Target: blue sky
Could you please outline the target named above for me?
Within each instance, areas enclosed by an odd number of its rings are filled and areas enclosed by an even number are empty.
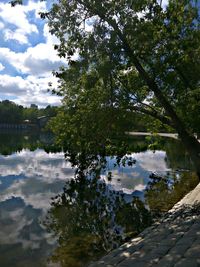
[[[58,105],[60,102],[60,98],[47,92],[49,81],[56,85],[56,78],[52,76],[52,70],[56,70],[64,63],[56,54],[56,52],[53,48],[53,44],[58,43],[58,40],[48,32],[48,26],[39,16],[38,12],[47,10],[48,1],[41,2],[37,0],[28,0],[24,1],[25,5],[21,6],[19,5],[13,8],[9,3],[9,0],[1,0],[0,3],[0,100],[8,99],[25,106],[29,106],[32,102],[42,107],[48,105]]]

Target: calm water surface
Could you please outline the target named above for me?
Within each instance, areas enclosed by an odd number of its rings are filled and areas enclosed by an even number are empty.
[[[20,267],[65,266],[81,266],[80,262],[76,264],[76,260],[71,260],[69,264],[64,263],[60,263],[54,258],[51,262],[47,262],[57,245],[56,237],[54,237],[48,232],[43,223],[53,197],[57,195],[62,191],[66,181],[73,178],[74,172],[69,163],[65,161],[63,153],[47,153],[42,149],[38,147],[43,137],[32,137],[21,134],[14,135],[0,134],[0,141],[0,266],[5,267]],[[162,174],[184,168],[190,169],[190,163],[177,142],[168,140],[164,148],[153,152],[149,150],[131,154],[136,160],[136,164],[131,167],[114,167],[114,159],[109,159],[107,171],[112,171],[113,177],[111,182],[106,182],[109,187],[119,191],[123,191],[127,199],[134,195],[143,198],[145,188],[149,180],[149,175],[153,172]],[[106,173],[102,173],[102,177],[106,178]],[[67,221],[72,218],[66,218]]]

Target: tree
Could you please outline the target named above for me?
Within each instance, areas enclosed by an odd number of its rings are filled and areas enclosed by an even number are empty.
[[[41,108],[39,109],[37,105],[33,104],[32,103],[30,107],[24,107],[13,102],[8,100],[2,100],[4,101],[0,101],[0,123],[5,124],[20,124],[24,123],[25,119],[32,123],[37,123],[38,121],[38,117],[46,116],[48,117],[52,117],[56,116],[57,111],[57,107],[53,107],[49,105],[45,108]]]
[[[199,109],[200,105],[199,97],[200,93],[199,81],[200,61],[200,41],[198,1],[186,0],[170,0],[166,8],[162,7],[162,1],[154,0],[142,0],[138,1],[122,0],[117,1],[111,0],[100,1],[96,0],[59,0],[54,3],[50,11],[41,16],[47,18],[51,33],[56,35],[60,40],[60,44],[55,46],[60,57],[66,57],[69,67],[61,69],[59,73],[55,73],[60,79],[60,86],[57,92],[64,97],[63,102],[63,111],[59,114],[73,114],[72,119],[79,123],[77,116],[80,115],[80,111],[88,106],[82,105],[80,110],[80,105],[90,94],[90,114],[99,112],[95,105],[98,99],[98,107],[105,110],[104,114],[112,114],[113,111],[123,113],[137,112],[148,115],[173,128],[178,134],[189,153],[200,177],[200,144],[194,136],[195,132],[199,131],[200,119]],[[57,132],[63,140],[66,137],[62,128],[57,127]],[[107,93],[106,98],[96,97],[96,92],[102,96]],[[91,126],[92,131],[97,129]],[[114,117],[113,125],[116,121]]]
[[[23,120],[23,107],[18,105],[11,101],[7,100],[4,100],[0,102],[0,123],[14,123],[12,124],[21,123]]]

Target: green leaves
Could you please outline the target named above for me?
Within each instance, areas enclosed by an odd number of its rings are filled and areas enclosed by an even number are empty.
[[[11,7],[12,5],[13,7],[17,5],[18,4],[23,4],[23,1],[21,0],[14,0],[9,3],[11,3]]]
[[[134,126],[131,122],[133,111],[150,116],[159,121],[173,127],[180,135],[183,131],[186,135],[200,130],[200,117],[193,114],[198,113],[199,101],[198,97],[194,97],[199,89],[200,47],[199,14],[196,4],[188,0],[171,0],[165,9],[156,0],[124,1],[97,1],[89,0],[85,1],[79,0],[64,1],[59,0],[52,8],[47,15],[50,29],[60,40],[60,44],[55,47],[61,57],[65,57],[69,67],[63,68],[55,75],[61,80],[57,93],[63,96],[63,106],[52,127],[60,142],[66,147],[73,147],[76,151],[80,150],[94,152],[94,148],[105,153],[106,148],[113,144],[117,138]],[[185,112],[186,106],[191,112]]]

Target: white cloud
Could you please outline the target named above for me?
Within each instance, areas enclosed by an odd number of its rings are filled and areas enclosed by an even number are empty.
[[[57,56],[57,54],[53,47],[53,46],[50,42],[48,43],[40,43],[33,47],[28,48],[24,53],[21,52],[17,53],[13,51],[12,52],[9,48],[3,47],[0,48],[0,60],[4,60],[6,61],[14,67],[19,72],[23,74],[28,74],[33,75],[44,76],[53,70],[57,70],[60,66],[64,64],[65,61]]]
[[[99,19],[98,16],[94,16],[90,18],[89,18],[84,21],[84,23],[82,23],[81,27],[87,32],[92,32],[94,28],[93,26],[95,22],[96,24]]]
[[[1,21],[0,23],[0,29],[2,30],[4,27],[4,25]]]
[[[19,95],[24,94],[26,91],[27,85],[28,85],[26,81],[21,77],[19,76],[15,77],[11,77],[11,76],[4,74],[6,75],[0,75],[0,93],[3,94],[12,95],[14,91],[12,90],[16,90],[16,87]]]
[[[158,5],[159,4],[165,9],[169,2],[169,0],[157,0]]]
[[[14,67],[19,71],[24,72],[26,71],[23,66],[23,62],[24,58],[23,53],[15,53],[15,52],[10,50],[9,48],[1,47],[0,50],[0,60],[4,60],[6,61]]]
[[[17,239],[18,241],[18,235],[21,230],[28,224],[28,222],[23,215],[23,209],[21,208],[19,208],[14,211],[10,211],[4,212],[4,215],[5,219],[10,220],[8,219],[13,220],[14,223],[6,225],[3,230],[1,228],[0,232],[0,235],[1,245],[4,244],[11,244],[16,242]]]
[[[164,6],[164,7],[168,5],[169,1],[170,0],[162,0],[162,6]]]
[[[35,15],[36,20],[37,19],[41,19],[39,14],[40,12],[44,12],[47,11],[47,3],[44,1],[29,1],[27,6],[25,6],[26,10],[25,10],[26,12],[33,11],[34,11]]]
[[[0,3],[0,17],[3,22],[8,25],[12,25],[16,27],[15,31],[16,30],[20,31],[21,33],[23,32],[25,36],[34,33],[38,33],[38,29],[36,25],[32,23],[30,23],[27,17],[27,13],[36,9],[36,7],[32,4],[31,0],[26,6],[21,5],[17,5],[14,9],[8,2],[7,4],[3,3]]]
[[[146,186],[147,182],[149,179],[149,175],[153,172],[161,174],[166,174],[166,172],[170,170],[165,159],[166,159],[166,151],[158,151],[154,152],[149,150],[145,152],[136,153],[132,153],[130,156],[134,159],[136,159],[136,164],[132,166],[128,166],[117,168],[113,165],[115,161],[109,160],[108,168],[112,173],[112,178],[111,185],[117,190],[123,189],[124,193],[128,193],[127,189],[130,193],[136,190],[142,191]],[[107,180],[105,173],[101,177]]]
[[[24,58],[24,66],[26,69],[28,74],[29,73],[35,75],[41,75],[46,72],[50,72],[51,71],[59,68],[64,63],[57,55],[55,50],[54,50],[52,45],[48,43],[40,43],[34,47],[28,48],[28,50],[23,54]]]
[[[61,191],[66,181],[74,176],[74,170],[69,163],[65,161],[63,153],[49,154],[42,150],[38,149],[31,152],[28,150],[24,150],[19,153],[15,153],[6,157],[0,157],[1,167],[1,177],[14,176],[13,182],[8,188],[1,192],[0,201],[4,201],[11,198],[12,196],[19,197],[27,204],[37,209],[42,209],[46,210],[49,206],[50,198]],[[22,179],[25,175],[26,179]]]
[[[142,184],[138,184],[135,188],[135,190],[142,191],[144,191],[146,187],[146,185]]]
[[[154,152],[149,150],[149,151],[139,153],[135,153],[132,155],[136,160],[136,161],[145,171],[152,172],[161,172],[165,173],[166,171],[170,171],[170,169],[167,165],[167,163],[165,160],[166,156],[166,152],[164,151],[156,151]]]
[[[45,24],[43,30],[43,34],[46,39],[46,43],[53,46],[55,44],[59,44],[60,42],[58,38],[54,35],[53,35],[49,32],[49,28],[48,24]]]
[[[14,98],[16,103],[21,105],[28,106],[32,103],[34,103],[41,107],[43,107],[49,105],[60,105],[60,97],[51,95],[51,94],[47,92],[48,86],[49,88],[48,83],[51,82],[54,88],[55,86],[56,88],[57,80],[57,79],[50,74],[49,76],[45,77],[35,77],[30,75],[25,78],[20,77],[22,76],[17,76],[13,77],[5,74],[4,75],[0,75],[0,94],[9,99],[10,97]]]
[[[27,178],[32,178],[33,183],[35,178],[39,183],[53,184],[57,178],[64,181],[68,178],[72,178],[74,172],[70,164],[66,161],[64,157],[64,153],[47,153],[43,150],[37,149],[34,151],[30,151],[25,149],[20,152],[15,153],[6,157],[0,155],[1,169],[1,176],[5,177],[11,175],[19,176],[25,174]],[[34,188],[30,188],[30,190],[34,190]]]
[[[17,104],[25,106],[29,106],[33,103],[37,105],[41,108],[42,107],[46,107],[48,105],[54,105],[59,106],[61,103],[61,99],[59,97],[55,96],[50,96],[50,95],[46,93],[46,94],[34,94],[29,93],[24,96],[20,96],[16,99],[14,100]]]
[[[0,242],[1,246],[8,244],[10,245],[8,251],[12,251],[13,249],[12,244],[16,248],[20,249],[20,253],[27,254],[27,249],[31,248],[31,253],[34,253],[34,249],[38,249],[42,247],[46,253],[50,246],[44,248],[44,240],[50,245],[55,245],[55,239],[53,239],[52,235],[42,229],[40,221],[45,217],[41,215],[41,211],[30,206],[26,206],[22,199],[17,198],[13,198],[6,200],[3,204],[8,208],[3,210],[3,220],[7,221],[10,223],[1,225],[0,232]],[[27,226],[29,230],[27,233]],[[30,213],[32,217],[30,219]],[[37,263],[36,266],[40,266]]]
[[[38,2],[33,1],[29,1],[27,5],[18,5],[14,7],[16,8],[11,7],[10,3],[0,3],[0,19],[3,21],[0,21],[0,29],[1,29],[5,28],[4,33],[5,39],[6,41],[11,40],[15,40],[19,42],[21,44],[29,44],[28,38],[27,36],[32,34],[34,33],[38,34],[39,33],[37,25],[37,20],[40,19],[39,12],[43,12],[46,11],[46,4],[44,0],[43,2],[37,1]],[[30,12],[34,12],[34,23],[30,23],[28,16]],[[9,29],[10,25],[11,26],[16,28],[14,30]]]
[[[21,29],[16,29],[18,30],[13,31],[9,29],[6,29],[4,32],[4,37],[6,41],[11,40],[15,40],[19,42],[21,44],[26,44],[28,43],[28,39],[27,37]]]
[[[4,70],[5,68],[1,62],[0,65],[0,71]]]
[[[64,185],[65,185],[65,181],[59,181],[55,179],[53,184],[49,185],[46,181],[43,184],[40,179],[34,178],[30,178],[26,180],[21,180],[13,183],[3,194],[2,192],[1,201],[6,201],[4,200],[9,199],[13,196],[22,199],[27,207],[29,205],[36,209],[41,209],[45,211],[50,207],[50,201],[53,195],[54,196],[61,191]],[[56,184],[56,183],[60,185],[59,187],[60,191],[54,192],[53,193],[53,188]],[[29,187],[28,193],[27,194],[23,191],[28,188]],[[44,192],[40,192],[42,188]]]

